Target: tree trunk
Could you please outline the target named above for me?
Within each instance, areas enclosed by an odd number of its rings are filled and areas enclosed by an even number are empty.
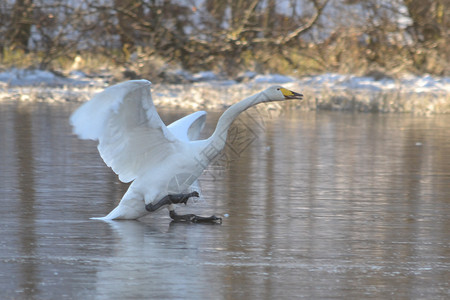
[[[413,22],[412,26],[418,39],[422,42],[434,41],[444,36],[449,22],[448,18],[449,16],[448,11],[444,8],[450,4],[450,0],[404,0],[405,5]]]
[[[28,42],[30,38],[31,34],[31,27],[33,23],[33,0],[16,0],[15,4],[14,4],[11,18],[11,22],[7,31],[6,36],[6,44],[13,49],[20,49],[26,52],[29,52],[28,46]]]
[[[139,21],[143,15],[143,9],[142,0],[114,0],[114,4],[117,15],[118,21],[118,31],[123,51],[129,51],[134,47],[137,41],[138,35],[138,30],[137,26]]]

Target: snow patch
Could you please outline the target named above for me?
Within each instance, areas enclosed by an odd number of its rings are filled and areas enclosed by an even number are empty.
[[[25,86],[49,86],[49,87],[70,85],[73,86],[96,85],[104,85],[103,80],[97,80],[90,78],[84,73],[80,71],[72,71],[67,77],[50,72],[50,71],[34,69],[21,69],[13,68],[0,73],[0,81],[12,87]]]
[[[292,77],[279,74],[270,74],[266,75],[256,75],[253,79],[252,81],[256,83],[267,83],[280,84],[287,83],[295,81],[296,80]]]
[[[337,90],[348,89],[369,91],[376,92],[397,90],[401,90],[407,92],[450,92],[450,77],[434,77],[430,75],[415,76],[411,75],[406,75],[398,79],[384,78],[379,80],[366,76],[345,75],[330,73],[320,75],[300,78],[298,82],[314,89],[326,88],[332,90]]]
[[[200,81],[211,81],[218,80],[218,76],[212,71],[202,71],[204,72],[199,72],[193,75],[192,77],[193,81],[199,82]]]

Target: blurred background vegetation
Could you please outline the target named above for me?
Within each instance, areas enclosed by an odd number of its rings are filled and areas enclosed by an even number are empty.
[[[130,76],[163,77],[166,68],[177,68],[192,71],[212,70],[230,76],[235,76],[243,71],[270,72],[301,75],[328,72],[351,73],[359,75],[372,73],[393,76],[404,73],[428,73],[436,75],[450,75],[449,56],[450,0],[283,0],[111,0],[2,0],[0,6],[0,68],[39,68],[63,73],[74,69],[92,72],[107,67],[119,68]]]

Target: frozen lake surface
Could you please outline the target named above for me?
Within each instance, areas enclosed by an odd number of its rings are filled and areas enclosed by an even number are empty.
[[[71,132],[67,117],[80,104],[66,103],[30,103],[6,101],[0,104],[0,294],[2,299],[337,299],[449,299],[450,292],[450,115],[425,117],[406,114],[359,114],[328,112],[275,111],[262,115],[268,109],[251,110],[239,119],[226,154],[232,161],[228,166],[211,168],[203,176],[201,182],[204,200],[179,208],[178,212],[193,212],[203,215],[227,215],[222,225],[172,224],[165,210],[137,221],[102,222],[88,218],[108,214],[128,187],[120,183],[113,172],[105,166],[98,154],[94,142],[78,140]],[[172,109],[160,113],[168,123],[188,112]],[[207,133],[212,130],[218,115],[214,113],[208,116]]]

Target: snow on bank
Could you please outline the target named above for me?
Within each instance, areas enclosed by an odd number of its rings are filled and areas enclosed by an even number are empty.
[[[12,68],[12,69],[2,72],[0,72],[0,80],[3,84],[11,87],[26,86],[43,86],[47,87],[70,86],[84,86],[102,83],[102,81],[99,77],[95,80],[89,77],[81,71],[75,71],[70,73],[67,77],[44,70],[33,70]]]
[[[307,77],[300,79],[300,82],[306,86],[312,87],[316,89],[325,87],[331,90],[341,90],[345,89],[358,90],[365,90],[374,92],[400,90],[417,93],[426,92],[439,92],[450,93],[450,77],[434,77],[430,75],[417,76],[407,75],[399,79],[384,78],[377,80],[371,77],[364,76],[344,75],[328,73],[322,75]]]
[[[184,71],[178,73],[183,75],[189,84],[154,84],[153,91],[155,104],[162,107],[178,107],[188,109],[222,109],[243,98],[274,84],[281,84],[287,87],[305,94],[305,99],[299,107],[303,109],[312,110],[320,109],[389,112],[412,112],[421,114],[450,112],[450,77],[436,77],[428,75],[418,76],[407,75],[399,79],[386,78],[376,79],[366,76],[343,75],[330,73],[313,76],[298,78],[276,74],[263,75],[252,72],[247,72],[234,80],[225,79],[210,71],[194,74]],[[88,76],[80,71],[75,71],[66,76],[61,76],[48,71],[11,69],[0,73],[0,100],[45,101],[51,102],[80,101],[85,101],[110,84],[111,76],[106,75],[98,76]]]

